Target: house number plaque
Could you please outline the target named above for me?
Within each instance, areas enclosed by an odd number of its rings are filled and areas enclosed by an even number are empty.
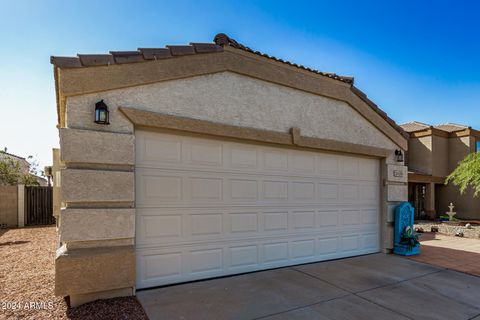
[[[401,170],[393,170],[393,176],[399,178],[403,177],[403,171]]]

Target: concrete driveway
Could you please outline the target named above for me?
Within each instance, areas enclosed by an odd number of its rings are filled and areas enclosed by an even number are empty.
[[[424,264],[393,255],[374,254],[359,257],[290,267],[148,290],[138,291],[137,297],[151,320],[160,319],[326,319],[480,319],[480,277],[473,276]]]

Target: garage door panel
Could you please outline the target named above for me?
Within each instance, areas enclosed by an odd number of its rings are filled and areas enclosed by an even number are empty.
[[[136,207],[145,207],[173,205],[191,206],[202,205],[206,203],[222,205],[248,204],[255,205],[269,205],[281,203],[314,204],[323,204],[328,203],[341,205],[346,204],[370,204],[378,202],[380,191],[378,183],[367,181],[352,181],[346,182],[342,180],[263,175],[241,174],[218,172],[199,173],[195,171],[178,170],[137,168],[136,173],[137,194],[136,201]]]
[[[188,281],[212,277],[259,270],[284,266],[350,256],[354,250],[356,254],[365,254],[379,251],[377,246],[372,246],[375,240],[375,234],[350,234],[341,236],[319,237],[297,237],[292,239],[276,240],[248,241],[241,243],[221,243],[214,245],[194,245],[179,247],[176,252],[168,248],[164,249],[139,249],[137,253],[137,288],[168,284],[174,282]]]
[[[379,251],[379,160],[327,153],[305,151],[170,134],[138,131],[136,139],[136,210],[137,286],[141,288],[277,267],[375,252]]]
[[[225,141],[150,132],[138,131],[136,135],[136,167],[141,168],[181,168],[185,170],[216,170],[242,173],[265,174],[285,174],[309,177],[313,174],[317,177],[364,180],[377,182],[379,177],[378,160],[341,155],[262,146],[236,143]]]
[[[378,232],[378,219],[372,216],[379,212],[375,209],[358,210],[354,209],[338,210],[315,210],[275,208],[265,210],[248,208],[200,209],[191,209],[186,209],[150,209],[141,209],[137,211],[137,247],[152,247],[162,245],[183,245],[195,242],[222,242],[246,240],[265,238],[292,237],[298,235],[338,234],[369,231]]]

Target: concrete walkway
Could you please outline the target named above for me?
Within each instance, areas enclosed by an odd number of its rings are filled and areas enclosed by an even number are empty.
[[[480,240],[474,239],[455,237],[432,233],[424,233],[421,237],[421,255],[412,257],[410,259],[420,262],[431,264],[437,266],[470,274],[480,276]]]
[[[476,317],[480,320],[480,278],[391,255],[375,254],[365,256],[278,269],[148,290],[138,291],[137,297],[151,320],[161,319],[327,319],[472,319]]]

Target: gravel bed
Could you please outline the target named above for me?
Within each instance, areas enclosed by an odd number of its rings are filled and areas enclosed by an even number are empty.
[[[56,243],[56,232],[55,227],[40,227],[16,229],[0,229],[0,319],[99,319],[148,319],[142,307],[135,297],[129,297],[95,301],[75,308],[68,308],[64,298],[54,296],[54,263]]]
[[[432,226],[438,227],[439,233],[451,236],[455,236],[456,232],[462,232],[466,238],[480,239],[480,225],[471,225],[470,229],[462,225],[454,225],[446,223],[430,221],[416,221],[413,228],[421,227],[426,232],[430,232]]]

